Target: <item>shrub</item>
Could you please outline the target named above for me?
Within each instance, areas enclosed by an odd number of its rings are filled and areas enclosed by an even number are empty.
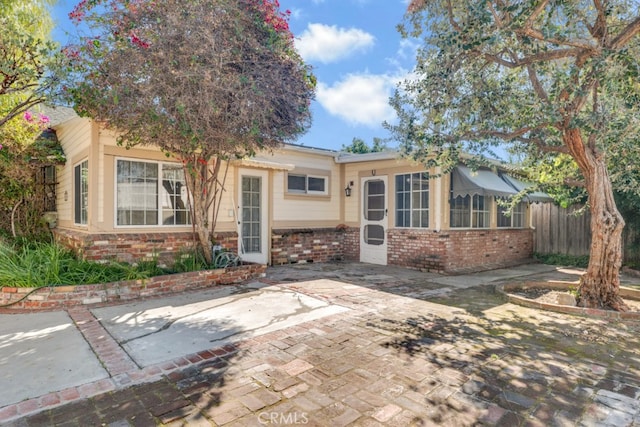
[[[546,254],[534,253],[534,258],[541,262],[545,264],[553,265],[566,266],[571,266],[585,268],[588,266],[589,259],[588,255],[581,256],[577,256],[564,254]]]
[[[156,262],[146,262],[135,265],[114,262],[106,264],[102,264],[78,259],[73,252],[55,243],[29,242],[23,242],[11,244],[0,240],[0,284],[5,286],[22,287],[34,287],[104,283],[126,280],[144,279],[152,276],[167,273],[158,267]]]

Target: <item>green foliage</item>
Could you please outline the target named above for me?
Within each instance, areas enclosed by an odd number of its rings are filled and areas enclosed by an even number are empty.
[[[203,254],[210,264],[213,260],[210,245],[217,217],[211,219],[210,212],[218,212],[219,200],[223,193],[225,169],[219,165],[227,159],[249,157],[255,152],[272,149],[303,134],[311,123],[310,104],[315,92],[315,77],[294,48],[293,37],[287,23],[287,13],[280,12],[276,0],[167,0],[160,2],[149,0],[96,0],[80,2],[71,15],[90,29],[92,36],[81,38],[75,45],[65,48],[71,63],[67,96],[79,113],[105,124],[118,134],[118,142],[124,146],[149,145],[158,147],[184,165],[185,181],[191,195],[192,220]]]
[[[609,285],[618,280],[621,252],[620,237],[624,222],[613,201],[614,189],[640,194],[638,135],[640,131],[640,3],[630,0],[565,0],[561,1],[517,0],[487,1],[415,0],[410,3],[401,31],[404,36],[420,39],[415,75],[399,87],[391,101],[399,117],[397,125],[388,125],[408,156],[442,166],[445,173],[457,164],[465,151],[482,159],[493,147],[504,146],[525,160],[524,164],[539,181],[547,180],[550,190],[560,185],[582,186],[585,192],[560,189],[556,195],[565,206],[586,192],[592,217],[591,226],[592,246],[600,261],[589,263],[582,291],[587,306],[624,307],[616,288]]]
[[[216,269],[230,267],[239,265],[241,259],[235,254],[223,249],[214,252],[213,262],[208,264],[201,251],[195,250],[183,251],[177,255],[174,265],[172,266],[171,271],[177,273],[184,272],[197,271],[211,269]]]
[[[534,253],[534,258],[542,263],[550,265],[569,266],[585,268],[588,266],[589,259],[588,255],[581,256],[577,256],[564,254],[546,254]]]
[[[14,118],[18,117],[24,112],[45,100],[55,86],[60,68],[60,56],[57,45],[51,41],[49,34],[53,23],[48,7],[54,1],[48,0],[0,0],[0,7],[0,76],[0,128]]]
[[[474,2],[467,0],[452,3],[442,0],[413,3],[401,30],[406,37],[420,37],[424,44],[417,59],[416,77],[402,86],[391,101],[401,118],[398,126],[390,126],[408,155],[421,159],[435,153],[435,159],[446,166],[454,165],[462,151],[467,151],[482,156],[493,147],[505,144],[510,151],[528,157],[530,167],[553,163],[557,154],[577,156],[582,148],[565,146],[567,130],[578,128],[591,149],[601,150],[626,178],[612,174],[613,182],[627,181],[624,187],[638,189],[640,181],[629,178],[628,170],[637,170],[638,156],[636,137],[640,130],[638,110],[640,95],[638,76],[640,50],[636,28],[629,25],[637,15],[638,4],[622,0],[606,5],[586,0],[572,0],[558,5],[553,2]],[[582,178],[585,168],[575,166],[570,176],[561,176],[568,169],[540,171],[540,175],[552,173],[558,178]],[[615,45],[610,41],[623,34],[627,43]],[[586,28],[596,19],[605,18],[592,26],[593,34]],[[559,194],[560,199],[574,198],[577,194]],[[609,43],[601,50],[591,50],[600,43]],[[607,33],[606,41],[597,37],[598,31]]]
[[[62,69],[57,45],[50,40],[50,33],[53,23],[48,7],[53,4],[53,0],[0,0],[0,86],[0,228],[3,233],[36,236],[45,230],[40,223],[43,210],[42,197],[36,184],[34,175],[37,170],[34,160],[46,158],[50,153],[50,148],[38,145],[38,136],[48,125],[48,119],[31,112],[36,106],[52,96]],[[62,158],[61,152],[57,152],[57,159]]]
[[[372,146],[369,146],[362,138],[354,137],[351,144],[342,146],[342,151],[357,154],[380,152],[384,151],[387,147],[386,146],[386,140],[378,137],[374,137]]]
[[[578,288],[571,286],[570,286],[568,290],[568,293],[573,296],[576,300],[577,302],[580,298],[580,293]]]
[[[143,263],[134,266],[115,262],[104,264],[80,260],[69,250],[53,243],[33,242],[25,242],[13,245],[0,241],[0,283],[6,286],[21,287],[34,287],[106,283],[127,280],[143,279],[160,274],[166,274],[165,270],[160,269],[155,262]]]
[[[172,267],[172,271],[176,273],[189,272],[194,271],[205,270],[209,268],[209,264],[207,263],[205,258],[201,252],[196,250],[190,251],[183,251],[178,254]]]

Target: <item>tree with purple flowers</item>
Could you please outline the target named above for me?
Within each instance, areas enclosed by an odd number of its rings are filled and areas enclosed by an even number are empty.
[[[192,222],[205,258],[212,261],[211,239],[214,231],[220,197],[224,189],[224,171],[230,159],[244,157],[294,139],[310,126],[310,103],[314,95],[315,79],[294,48],[293,37],[288,26],[288,13],[280,11],[277,0],[168,0],[161,2],[146,0],[82,0],[70,15],[73,20],[83,22],[92,32],[92,36],[83,38],[76,44],[65,49],[74,66],[72,79],[68,84],[68,93],[77,111],[103,123],[118,133],[119,143],[128,147],[141,144],[156,146],[183,163],[186,181],[191,197]]]

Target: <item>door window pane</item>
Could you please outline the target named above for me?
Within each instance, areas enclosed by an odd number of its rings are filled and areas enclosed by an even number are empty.
[[[385,240],[384,231],[384,227],[380,225],[365,225],[364,230],[364,239],[365,243],[372,245],[383,245]]]
[[[261,177],[248,177],[242,176],[242,186],[243,190],[242,197],[242,242],[244,253],[261,253],[261,208],[260,204],[261,196]]]
[[[383,180],[371,180],[365,182],[365,199],[364,216],[366,220],[373,221],[379,221],[383,219],[385,215],[385,185]]]

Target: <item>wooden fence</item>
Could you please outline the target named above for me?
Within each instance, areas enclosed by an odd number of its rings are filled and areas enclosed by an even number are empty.
[[[568,208],[563,208],[551,203],[532,203],[531,208],[531,218],[534,229],[534,252],[545,254],[563,254],[579,256],[589,254],[591,240],[590,225],[590,214],[587,209],[578,214],[582,206],[572,206]]]
[[[562,208],[551,203],[533,203],[531,207],[531,223],[534,228],[534,252],[542,254],[564,254],[577,256],[588,255],[590,250],[591,237],[590,226],[590,214],[588,210],[581,210],[582,206],[577,205],[566,208]],[[640,264],[640,231],[632,228],[628,224],[623,231],[623,254],[625,263],[631,263]]]

